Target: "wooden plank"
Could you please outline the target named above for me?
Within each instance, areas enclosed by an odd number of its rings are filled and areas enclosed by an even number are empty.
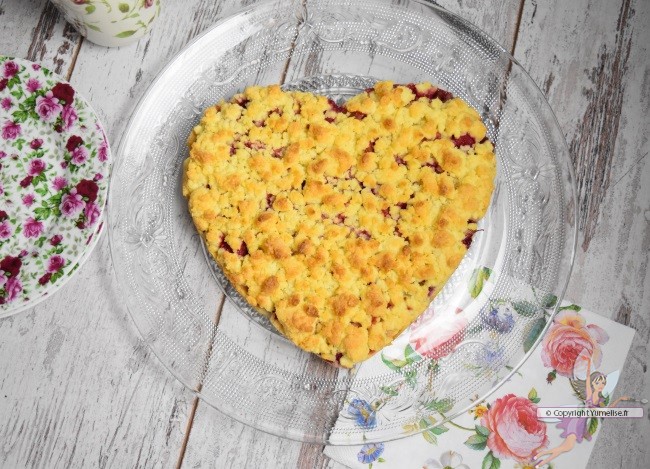
[[[30,0],[18,2],[0,2],[0,51],[5,54],[9,53],[16,56],[39,62],[53,71],[67,78],[71,75],[75,59],[82,41],[81,36],[68,24],[64,20],[52,3],[42,0]]]
[[[0,329],[3,339],[0,345],[0,467],[149,467],[175,461],[191,397],[162,367],[139,340],[123,306],[110,270],[107,237],[103,237],[91,258],[55,296],[28,312],[1,320]]]
[[[647,1],[611,0],[544,1],[527,1],[523,14],[515,55],[547,95],[563,129],[570,148],[578,183],[580,215],[577,258],[567,295],[572,301],[633,327],[637,331],[627,363],[619,383],[620,394],[645,397],[650,386],[647,364],[650,358],[650,305],[648,265],[650,260],[650,173],[647,132],[649,126],[650,90],[648,59],[650,5]],[[631,467],[644,465],[650,427],[649,419],[609,420],[590,459],[589,467]]]

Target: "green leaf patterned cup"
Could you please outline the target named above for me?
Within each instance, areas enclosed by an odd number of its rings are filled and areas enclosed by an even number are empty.
[[[89,40],[97,44],[109,47],[122,46],[136,41],[147,34],[153,22],[160,12],[160,0],[50,0],[58,8],[69,22],[84,36]]]

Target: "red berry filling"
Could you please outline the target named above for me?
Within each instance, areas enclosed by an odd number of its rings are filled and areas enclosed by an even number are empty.
[[[427,292],[428,297],[432,297],[436,289],[436,287],[434,286],[429,286],[428,289],[428,294]]]
[[[275,195],[271,194],[267,194],[266,196],[267,208],[270,209],[271,209],[275,199]]]
[[[246,108],[248,104],[250,101],[249,99],[242,97],[234,101],[240,106]]]
[[[415,95],[415,100],[419,99],[423,97],[431,100],[436,99],[440,99],[443,103],[453,98],[453,94],[449,92],[439,88],[430,88],[423,92],[420,92],[417,88],[415,84],[411,83],[404,85],[404,86],[410,89]],[[394,85],[395,88],[400,85]]]
[[[398,165],[406,166],[406,162],[403,158],[402,156],[396,155],[394,158]]]
[[[465,231],[465,236],[462,242],[466,247],[468,250],[472,242],[473,238],[473,237],[477,230],[470,230],[472,229]]]
[[[328,104],[329,102],[332,111],[339,113],[344,113],[347,111],[345,107],[343,106],[339,106],[336,102],[331,99],[328,99]]]
[[[445,102],[453,98],[453,94],[451,92],[438,88],[431,99],[439,98],[442,102]]]
[[[266,148],[266,146],[263,142],[257,141],[249,141],[244,144],[247,148],[255,150],[261,150]]]
[[[242,243],[239,249],[237,250],[237,254],[242,257],[248,255],[249,252],[248,251],[247,245],[243,240]]]
[[[225,235],[222,235],[221,240],[219,246],[219,248],[223,249],[228,252],[231,253],[233,253],[234,252],[230,245],[225,241]]]
[[[357,237],[362,238],[366,240],[370,240],[371,238],[371,237],[370,233],[366,230],[361,230],[356,232],[357,236]]]
[[[423,166],[432,167],[437,174],[441,174],[445,171],[443,169],[437,161],[438,160],[433,159],[433,160],[424,164]]]
[[[468,134],[465,134],[455,139],[452,139],[454,143],[457,148],[464,146],[471,146],[475,144],[476,143],[475,139]]]

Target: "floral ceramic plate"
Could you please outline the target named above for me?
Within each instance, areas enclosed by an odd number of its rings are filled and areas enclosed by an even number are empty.
[[[37,64],[24,60],[0,56],[0,317],[29,308],[60,287],[86,258],[94,246],[101,228],[101,219],[107,192],[107,180],[110,170],[110,153],[108,143],[98,118],[87,102],[63,79]]]

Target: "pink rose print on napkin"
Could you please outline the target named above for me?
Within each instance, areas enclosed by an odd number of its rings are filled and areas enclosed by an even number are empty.
[[[59,99],[54,97],[52,91],[48,91],[45,96],[41,96],[37,97],[36,102],[36,113],[40,116],[43,121],[48,122],[54,121],[59,115],[63,107],[59,103]]]
[[[52,246],[56,246],[60,244],[63,238],[61,235],[55,235],[50,239],[50,243]]]
[[[35,138],[37,139],[33,139],[30,143],[30,148],[34,150],[38,150],[42,146],[43,142],[43,140],[39,138]]]
[[[144,5],[145,8],[149,8],[154,5],[154,0],[145,0]]]
[[[81,212],[84,208],[84,202],[80,194],[77,194],[74,188],[70,193],[63,196],[60,206],[60,210],[64,217],[69,218],[76,218]]]
[[[464,339],[466,330],[468,323],[467,319],[461,315],[457,315],[444,320],[440,320],[416,322],[412,325],[410,330],[411,334],[409,340],[412,347],[422,356],[437,360],[446,356],[452,353],[457,345]]]
[[[8,84],[8,79],[6,78],[2,78],[4,79],[0,79],[0,91],[2,91],[6,88]]]
[[[486,415],[482,419],[480,423],[490,431],[487,441],[487,446],[497,457],[512,459],[522,462],[530,461],[538,450],[547,446],[549,441],[546,432],[546,425],[537,419],[537,406],[528,399],[510,393],[494,401]]]
[[[29,216],[23,225],[23,235],[27,238],[35,238],[39,237],[42,232],[44,227],[42,222],[38,221]]]
[[[19,67],[17,63],[13,61],[7,61],[4,65],[4,77],[9,78],[11,78],[17,74],[19,70]]]
[[[559,374],[566,377],[573,378],[576,371],[580,372],[582,367],[587,365],[576,362],[581,353],[591,356],[593,367],[597,368],[601,364],[602,356],[600,345],[604,344],[609,338],[606,332],[598,326],[591,324],[587,326],[584,317],[575,311],[569,310],[559,311],[544,338],[542,344],[541,355],[544,366],[552,368]]]
[[[9,120],[8,120],[3,124],[2,131],[2,137],[6,140],[13,140],[17,138],[17,137],[21,135],[22,131],[20,124]]]
[[[13,104],[11,99],[8,97],[4,97],[0,102],[0,107],[1,107],[6,111],[7,111],[11,108],[12,104]]]

